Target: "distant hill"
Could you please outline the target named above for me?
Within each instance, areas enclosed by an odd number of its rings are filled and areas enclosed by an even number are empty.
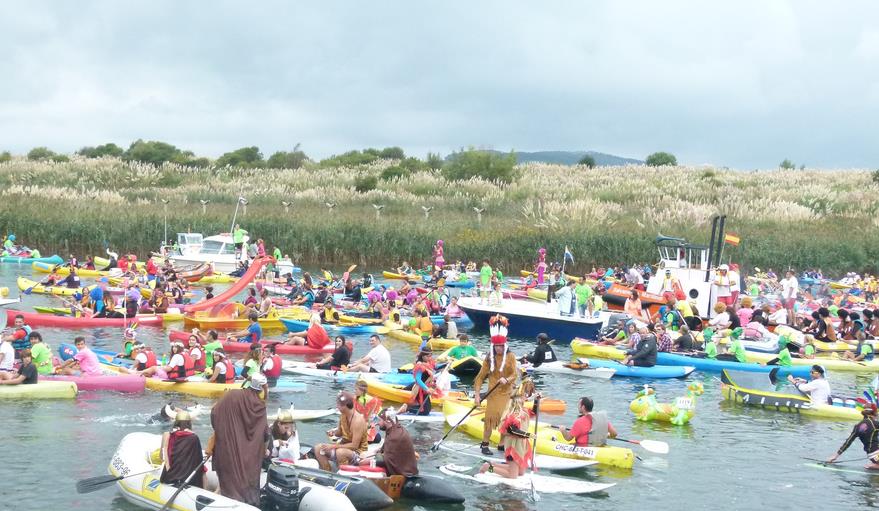
[[[644,164],[643,160],[628,158],[592,151],[550,151],[522,152],[516,151],[518,163],[537,162],[554,164],[571,165],[577,164],[585,155],[591,155],[594,159],[597,166],[618,166],[630,164]],[[502,151],[488,150],[491,152],[499,154],[506,154]]]

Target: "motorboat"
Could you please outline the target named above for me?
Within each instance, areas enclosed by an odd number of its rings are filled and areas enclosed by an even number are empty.
[[[177,233],[177,248],[167,255],[176,266],[189,266],[204,263],[212,263],[214,271],[226,273],[230,273],[238,269],[238,263],[247,259],[246,253],[237,254],[231,234],[227,233],[204,237],[202,233]],[[281,276],[294,273],[297,269],[288,258],[277,262],[276,266]],[[246,235],[243,240],[248,243],[250,238]]]

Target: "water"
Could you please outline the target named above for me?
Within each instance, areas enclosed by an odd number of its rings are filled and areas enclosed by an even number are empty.
[[[833,454],[848,434],[852,425],[744,407],[721,401],[717,377],[698,373],[685,380],[654,382],[659,400],[666,402],[685,394],[688,381],[703,381],[706,393],[698,400],[696,417],[685,427],[635,421],[627,406],[645,381],[618,379],[603,381],[548,374],[536,378],[543,394],[567,400],[569,410],[562,416],[541,415],[541,420],[570,425],[576,416],[576,400],[583,395],[592,396],[598,409],[604,409],[623,438],[647,438],[669,442],[672,451],[666,456],[653,455],[634,446],[638,459],[632,472],[593,467],[566,475],[617,484],[605,493],[591,496],[544,496],[537,506],[523,493],[455,480],[467,498],[466,509],[518,511],[548,506],[563,509],[741,509],[846,508],[879,506],[874,486],[879,480],[876,476],[825,471],[804,466],[808,458],[824,459]],[[146,423],[168,401],[178,405],[211,404],[210,400],[148,391],[143,394],[83,393],[75,400],[20,402],[0,401],[0,444],[5,455],[0,467],[0,509],[44,509],[139,510],[118,496],[114,487],[84,495],[75,494],[76,480],[106,474],[107,463],[121,438],[132,431],[163,432],[164,426]],[[429,447],[445,433],[442,425],[416,423],[409,427],[421,455],[421,472],[434,475],[443,463],[471,464],[476,460],[459,457],[449,451],[428,452]],[[96,329],[79,332],[41,328],[45,339],[53,348],[82,334],[95,346],[119,350],[121,331]],[[298,408],[308,409],[333,407],[333,396],[346,386],[303,377],[310,390],[305,394],[290,394]],[[325,440],[324,431],[333,425],[333,418],[298,424],[303,443],[315,443]],[[831,384],[837,394],[865,387],[871,377],[831,373]],[[32,274],[28,266],[0,264],[0,283],[16,295],[15,276]],[[416,348],[390,339],[386,342],[396,366],[413,360]],[[163,330],[140,328],[138,339],[166,351],[168,338]],[[58,303],[54,298],[35,295],[23,297],[21,308]],[[209,419],[205,416],[194,425],[204,443],[210,434]],[[510,348],[519,355],[531,349],[532,341],[513,339]],[[289,397],[269,396],[269,411],[289,405]],[[843,458],[863,457],[862,445],[856,441]],[[355,357],[369,349],[365,338],[355,338]],[[404,501],[396,509],[440,509]],[[455,431],[448,439],[460,442],[477,441]],[[476,345],[483,348],[488,343],[485,335],[476,335]],[[567,346],[556,346],[558,355],[569,355]],[[855,469],[863,465],[858,461],[844,466]]]

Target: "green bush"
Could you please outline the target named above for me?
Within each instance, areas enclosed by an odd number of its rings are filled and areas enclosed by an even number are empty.
[[[30,150],[27,155],[27,159],[33,161],[52,159],[57,154],[45,147],[41,146],[42,147],[36,147]]]
[[[98,158],[106,156],[116,157],[120,157],[124,154],[124,150],[120,147],[113,143],[108,143],[94,147],[88,146],[82,148],[76,153],[87,158]]]
[[[299,145],[297,144],[293,151],[288,152],[280,151],[271,155],[267,161],[266,168],[281,169],[296,169],[300,168],[308,161],[308,157],[303,151],[299,150]]]
[[[645,163],[649,166],[674,166],[678,164],[676,158],[673,154],[666,152],[656,152],[651,154],[646,158]]]
[[[476,177],[491,181],[503,183],[512,183],[517,177],[515,168],[516,162],[515,153],[511,152],[505,155],[490,151],[471,149],[453,153],[450,157],[442,172],[444,178],[450,181],[467,180]]]
[[[373,190],[377,187],[378,183],[378,178],[373,175],[368,175],[364,174],[359,176],[355,180],[354,184],[356,192],[364,193]]]
[[[590,155],[586,155],[580,159],[578,163],[580,165],[584,165],[589,168],[594,168],[596,164],[595,161],[594,157]]]
[[[0,154],[0,163],[3,163],[11,161],[12,157],[11,153],[9,151],[5,151],[1,153]]]
[[[159,141],[145,141],[138,139],[130,145],[123,155],[123,159],[127,161],[137,161],[145,163],[151,163],[158,166],[164,163],[173,161],[183,155],[182,151],[173,145]]]
[[[262,167],[264,164],[263,155],[256,146],[251,146],[238,149],[237,150],[225,153],[216,160],[216,165],[219,167],[233,166],[231,167]]]

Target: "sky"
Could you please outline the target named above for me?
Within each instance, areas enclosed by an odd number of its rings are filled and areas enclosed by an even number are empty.
[[[20,154],[43,144],[60,153],[112,141],[126,148],[135,139],[162,140],[211,158],[240,147],[257,145],[265,155],[300,145],[312,159],[366,147],[399,146],[416,156],[473,146],[505,150],[592,150],[641,159],[655,151],[669,151],[685,164],[711,164],[746,169],[776,167],[784,158],[811,168],[879,168],[879,2],[743,1],[732,2],[678,1],[414,1],[256,2],[194,1],[33,1],[4,2],[0,13],[0,149]]]

